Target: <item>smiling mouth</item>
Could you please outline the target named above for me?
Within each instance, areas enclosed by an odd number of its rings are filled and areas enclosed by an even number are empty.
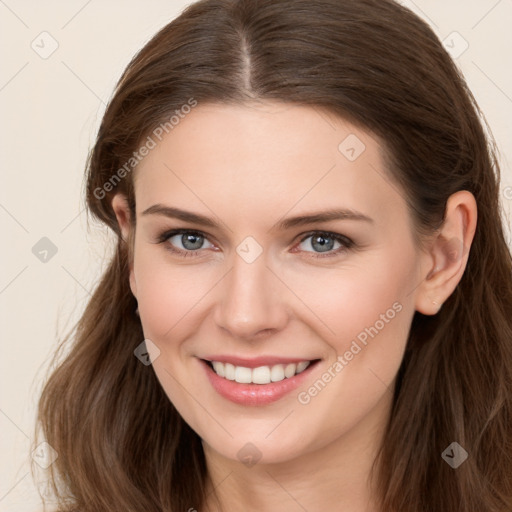
[[[219,377],[242,384],[257,384],[264,385],[289,379],[303,372],[309,367],[317,363],[320,359],[301,361],[297,363],[279,364],[268,366],[262,366],[254,368],[250,368],[242,366],[237,366],[226,362],[203,360]]]

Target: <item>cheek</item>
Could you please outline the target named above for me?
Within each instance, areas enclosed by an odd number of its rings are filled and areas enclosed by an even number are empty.
[[[134,268],[140,316],[142,320],[146,337],[161,341],[172,335],[173,337],[189,323],[199,311],[201,301],[212,287],[214,283],[212,272],[199,270],[197,266],[181,265],[169,261],[162,247],[162,253],[158,254],[154,247],[149,249],[141,248],[135,255]]]
[[[323,418],[322,427],[325,438],[339,436],[340,429],[347,432],[359,422],[383,400],[388,402],[392,396],[392,385],[402,360],[414,311],[412,296],[408,296],[414,271],[414,260],[409,260],[408,265],[390,265],[395,260],[382,258],[379,265],[354,268],[317,280],[315,287],[308,288],[306,278],[302,283],[303,289],[296,293],[308,298],[308,304],[322,322],[316,321],[323,338],[332,350],[323,373],[299,390],[298,400],[307,418],[312,418],[314,409]],[[316,428],[315,420],[311,419],[310,429]]]
[[[301,271],[286,271],[285,283],[293,283],[291,287],[295,295],[301,298],[307,308],[302,307],[302,318],[311,314],[310,324],[318,325],[318,332],[331,346],[338,355],[349,349],[351,342],[358,337],[362,342],[386,331],[397,331],[391,337],[403,332],[409,322],[406,318],[402,326],[402,318],[412,316],[414,308],[413,291],[416,272],[416,256],[413,248],[401,243],[399,251],[392,246],[386,251],[380,250],[357,259],[347,260],[346,264],[341,263],[338,268],[306,268]]]

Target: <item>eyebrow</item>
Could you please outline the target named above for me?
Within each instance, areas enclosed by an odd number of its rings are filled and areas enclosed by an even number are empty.
[[[362,221],[374,224],[374,220],[365,214],[349,209],[331,209],[317,212],[307,213],[282,219],[275,223],[269,231],[283,231],[294,227],[336,220],[349,220]],[[207,227],[220,229],[220,225],[209,217],[199,214],[181,209],[160,204],[156,204],[151,206],[142,212],[142,216],[151,215],[159,215],[201,225]]]

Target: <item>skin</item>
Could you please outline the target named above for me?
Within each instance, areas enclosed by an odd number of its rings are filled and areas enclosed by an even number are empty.
[[[415,244],[413,224],[401,188],[394,184],[382,161],[382,144],[376,136],[317,108],[263,101],[242,106],[199,104],[138,165],[135,176],[136,230],[132,226],[125,198],[119,193],[112,202],[124,239],[133,241],[133,262],[130,273],[131,292],[136,296],[145,336],[161,350],[152,366],[165,391],[184,419],[202,437],[211,484],[225,510],[343,510],[347,512],[378,511],[373,488],[368,476],[380,444],[392,402],[392,388],[402,359],[414,311],[435,315],[461,279],[476,226],[476,204],[470,192],[459,191],[448,200],[445,223],[421,249]],[[212,388],[198,359],[211,354],[228,354],[246,357],[272,355],[321,360],[304,385],[274,403],[260,407],[237,405],[223,398]],[[353,340],[397,303],[402,309],[306,404],[298,402],[298,393],[306,391],[349,349]],[[332,208],[349,208],[372,218],[372,223],[359,220],[333,220],[280,230],[274,229],[280,219]],[[156,244],[161,233],[176,227],[201,231],[206,237],[199,254],[184,257],[169,251],[170,244],[185,251],[180,235]],[[218,229],[142,211],[156,204],[175,207],[207,216],[221,224]],[[354,245],[326,258],[313,241],[315,231],[329,231],[352,239]],[[365,144],[365,150],[352,162],[337,147],[351,134]],[[250,235],[264,251],[250,264],[235,250]],[[242,464],[236,453],[249,442],[256,446],[262,458],[252,467]],[[204,510],[220,510],[211,493]],[[330,253],[342,246],[335,244]]]

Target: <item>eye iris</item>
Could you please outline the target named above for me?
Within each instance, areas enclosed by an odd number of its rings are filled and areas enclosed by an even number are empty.
[[[201,248],[203,241],[204,237],[200,235],[189,233],[182,235],[181,239],[183,246],[187,249],[192,250],[196,250]]]
[[[312,247],[319,252],[324,252],[328,251],[332,249],[334,244],[334,238],[322,235],[317,235],[312,238]]]

